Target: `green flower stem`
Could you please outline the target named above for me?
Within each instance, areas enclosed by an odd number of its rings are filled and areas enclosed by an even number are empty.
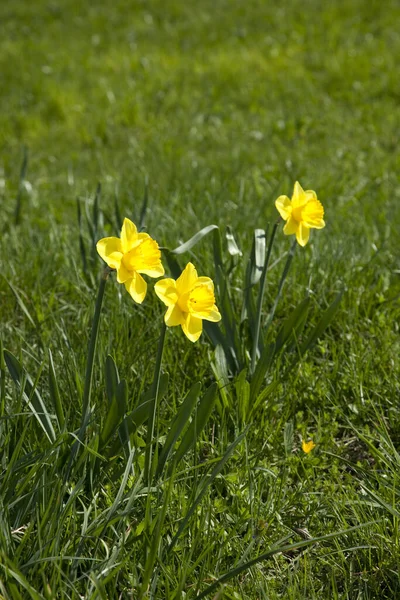
[[[3,417],[5,412],[5,362],[3,350],[3,345],[2,338],[0,338],[0,417]]]
[[[264,330],[264,334],[266,334],[270,326],[275,313],[276,308],[280,299],[284,283],[288,274],[293,258],[296,249],[297,243],[296,239],[294,239],[290,249],[288,255],[282,275],[279,283],[278,292],[275,299],[273,306],[266,322]]]
[[[256,314],[256,325],[251,358],[251,366],[250,370],[252,375],[254,373],[256,365],[261,325],[261,317],[263,300],[266,286],[266,277],[270,259],[273,243],[275,237],[276,231],[281,219],[278,219],[273,228],[270,239],[266,257],[263,268],[262,274],[260,280],[260,286],[257,303]]]
[[[147,485],[150,486],[153,473],[152,472],[152,449],[155,423],[157,411],[160,377],[166,330],[166,326],[164,322],[163,323],[159,340],[158,345],[154,375],[151,391],[152,402],[149,411],[149,418],[147,430],[146,450],[144,472],[144,480]]]
[[[90,405],[90,401],[92,386],[93,376],[94,358],[96,349],[99,330],[100,317],[104,294],[106,283],[111,271],[107,266],[103,272],[98,291],[92,325],[88,349],[84,389],[82,408],[82,424],[86,420]]]

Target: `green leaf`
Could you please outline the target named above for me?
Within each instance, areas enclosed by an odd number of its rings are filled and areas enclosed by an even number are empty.
[[[188,422],[200,394],[201,386],[200,382],[196,382],[190,389],[171,424],[164,446],[160,455],[156,475],[158,477],[160,476],[173,448],[184,428]]]
[[[103,428],[100,434],[100,453],[106,445],[125,415],[127,400],[127,394],[128,394],[126,382],[124,379],[118,384],[113,397],[109,406],[109,409],[104,424]]]
[[[254,232],[254,237],[251,256],[250,259],[250,267],[249,280],[250,286],[254,286],[260,280],[262,273],[264,265],[265,259],[266,237],[266,232],[262,229],[256,229]]]
[[[144,187],[144,191],[143,200],[140,213],[139,222],[139,231],[143,230],[145,226],[145,220],[148,206],[149,192],[149,180],[147,175],[145,178]]]
[[[109,405],[110,405],[117,394],[117,389],[119,382],[119,375],[117,367],[115,362],[111,355],[108,355],[106,359],[105,370],[105,377],[106,393]]]
[[[257,397],[265,377],[272,363],[276,351],[276,347],[275,343],[271,343],[266,346],[262,352],[251,380],[250,390],[251,402],[252,404]]]
[[[58,424],[60,431],[63,430],[65,422],[64,414],[60,395],[57,381],[57,377],[55,372],[51,350],[49,348],[48,352],[49,358],[49,389],[50,397],[52,401],[57,418]]]
[[[199,231],[191,238],[186,242],[182,244],[176,248],[170,251],[173,254],[178,254],[176,255],[182,254],[190,250],[201,240],[209,233],[215,229],[219,229],[217,225],[210,225],[205,227]]]
[[[325,310],[316,326],[315,326],[301,346],[300,349],[300,355],[302,355],[310,348],[314,345],[317,340],[324,332],[330,324],[337,311],[339,307],[340,302],[343,295],[344,291],[342,291],[337,294],[335,298],[329,307]]]
[[[178,464],[183,457],[196,442],[204,428],[212,412],[216,400],[218,387],[216,383],[212,383],[209,387],[200,401],[195,415],[184,435],[182,440],[175,454],[174,463]]]
[[[226,228],[226,236],[228,251],[231,256],[242,256],[242,253],[239,248],[234,237],[231,227],[227,225]]]
[[[249,411],[250,399],[250,385],[247,379],[247,369],[243,369],[240,373],[235,382],[235,385],[237,400],[239,404],[239,409],[241,417],[243,423],[245,423],[248,416]]]
[[[76,200],[77,210],[77,215],[79,234],[79,246],[83,267],[84,273],[87,274],[87,264],[86,249],[83,235],[82,230],[82,219],[81,208],[79,199]]]
[[[307,297],[294,309],[292,313],[284,322],[278,334],[276,342],[276,352],[279,352],[292,337],[297,339],[304,327],[307,317],[311,298]]]
[[[23,396],[25,400],[45,432],[50,442],[54,442],[56,438],[50,416],[38,391],[33,383],[31,378],[16,358],[11,352],[4,350],[4,357],[7,367],[12,378],[19,387],[23,386]]]
[[[168,249],[162,248],[163,252],[166,258],[170,273],[174,279],[178,279],[178,278],[182,272],[182,270],[177,259],[175,257]]]

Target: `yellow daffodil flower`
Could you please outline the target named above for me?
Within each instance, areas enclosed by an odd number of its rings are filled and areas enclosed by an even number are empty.
[[[291,200],[285,195],[280,196],[275,202],[276,207],[281,216],[286,222],[283,230],[285,235],[296,234],[297,242],[304,247],[308,241],[311,228],[321,229],[325,227],[324,216],[324,209],[315,192],[311,190],[304,191],[298,181],[294,186],[294,191]]]
[[[302,450],[307,454],[311,452],[316,446],[316,445],[311,439],[308,443],[304,440],[302,440]]]
[[[165,273],[161,260],[161,254],[157,242],[144,232],[138,233],[136,226],[133,222],[125,218],[122,226],[120,238],[114,237],[103,238],[96,244],[97,251],[101,257],[111,269],[116,269],[118,282],[123,283],[135,302],[142,303],[146,295],[148,285],[140,274],[145,274],[154,278],[160,277]]]
[[[202,320],[217,322],[221,321],[221,316],[215,303],[214,288],[213,281],[208,277],[198,277],[196,269],[192,263],[188,264],[177,280],[168,278],[160,281],[155,284],[155,292],[160,299],[168,308],[164,320],[168,327],[181,325],[183,331],[190,341],[194,342],[198,340],[202,332]]]

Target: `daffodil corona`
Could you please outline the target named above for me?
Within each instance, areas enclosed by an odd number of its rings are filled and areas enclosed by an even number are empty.
[[[185,269],[177,280],[168,278],[160,281],[155,284],[155,292],[160,299],[168,308],[164,320],[168,327],[181,325],[183,331],[190,341],[194,342],[198,340],[202,332],[202,320],[217,322],[221,320],[221,316],[215,303],[214,288],[213,281],[208,277],[198,277],[196,269],[192,263],[188,263]]]
[[[136,226],[133,222],[125,218],[122,226],[120,238],[114,237],[103,238],[97,244],[97,251],[101,257],[111,269],[116,269],[118,282],[123,283],[135,302],[142,303],[146,295],[148,285],[140,274],[145,274],[154,278],[160,277],[165,273],[161,261],[161,254],[157,242],[144,232],[138,233]]]
[[[311,228],[321,229],[325,227],[324,216],[324,209],[315,192],[311,190],[304,191],[298,181],[294,186],[294,191],[291,199],[284,195],[280,196],[274,203],[280,215],[286,222],[284,229],[284,234],[288,235],[295,234],[298,243],[302,246],[306,245],[308,241]]]

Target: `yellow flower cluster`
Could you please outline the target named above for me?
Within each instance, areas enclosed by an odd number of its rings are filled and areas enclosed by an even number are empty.
[[[133,222],[125,217],[119,238],[113,237],[102,238],[97,244],[97,251],[110,268],[116,270],[118,282],[123,284],[135,302],[142,303],[147,293],[147,284],[142,275],[157,278],[165,274],[161,259],[161,253],[157,242],[146,233],[138,231]],[[215,303],[213,280],[208,277],[199,277],[193,264],[189,262],[178,279],[165,278],[155,284],[155,293],[168,308],[164,319],[167,326],[181,326],[183,331],[190,341],[194,342],[198,340],[202,332],[202,321],[220,322],[221,316]],[[324,218],[324,210],[315,192],[310,190],[304,191],[298,181],[294,186],[294,191],[291,199],[284,195],[278,197],[275,203],[277,210],[286,223],[283,231],[287,235],[295,234],[299,244],[304,247],[308,241],[311,228],[322,229],[325,225]]]
[[[117,282],[123,283],[135,302],[142,303],[147,293],[147,284],[141,274],[156,278],[164,275],[164,268],[161,262],[161,253],[157,242],[146,233],[138,233],[137,229],[133,222],[125,218],[122,226],[120,238],[114,237],[103,238],[97,244],[97,251],[101,257],[111,269],[115,269],[117,273]],[[222,319],[215,302],[213,281],[208,277],[199,277],[193,264],[189,263],[176,281],[169,278],[157,282],[155,289],[157,295],[168,308],[165,317],[165,322],[168,327],[181,325],[183,331],[190,341],[194,342],[198,340],[202,332],[202,320],[217,322]]]

